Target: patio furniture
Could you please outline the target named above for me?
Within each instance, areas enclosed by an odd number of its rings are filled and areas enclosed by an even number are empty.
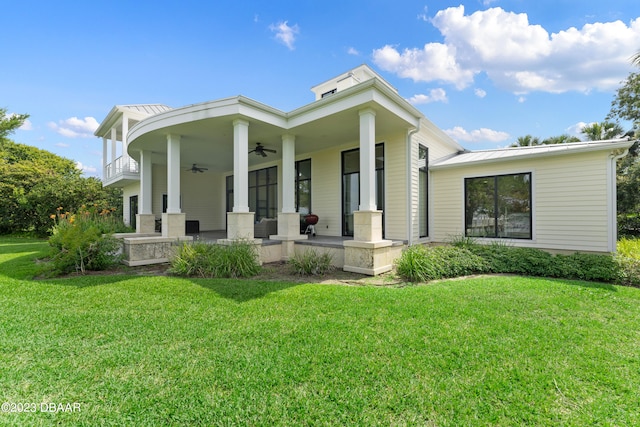
[[[269,238],[269,236],[277,234],[277,219],[271,218],[262,218],[259,222],[254,225],[254,237],[259,238]]]

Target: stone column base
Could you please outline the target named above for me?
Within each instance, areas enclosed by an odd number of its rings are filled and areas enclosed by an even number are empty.
[[[281,247],[282,255],[282,259],[286,261],[294,255],[294,242],[298,240],[305,240],[309,237],[306,235],[300,234],[300,215],[297,213],[286,213],[280,212],[278,215],[278,234],[270,236],[270,240],[278,240],[282,242]]]
[[[345,259],[343,270],[368,275],[374,276],[391,270],[393,266],[393,260],[389,253],[392,246],[392,241],[388,240],[382,240],[375,242],[368,242],[352,240],[343,242]]]
[[[162,213],[162,237],[183,237],[186,235],[185,230],[186,214],[182,213]]]
[[[136,214],[136,233],[140,234],[155,233],[155,214]]]
[[[354,219],[354,240],[364,242],[377,242],[382,241],[382,211],[353,211]]]
[[[250,241],[254,240],[254,224],[255,216],[254,212],[227,212],[227,240],[246,240]]]

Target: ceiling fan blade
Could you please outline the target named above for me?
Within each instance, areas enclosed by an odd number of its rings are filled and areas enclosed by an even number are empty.
[[[263,148],[263,152],[264,151],[272,153],[276,153],[277,151],[273,149]]]
[[[267,155],[264,151],[266,150],[261,150],[260,155],[261,153],[262,157],[267,157]]]

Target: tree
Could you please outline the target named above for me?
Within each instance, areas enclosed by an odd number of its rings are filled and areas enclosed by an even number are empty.
[[[563,144],[566,143],[578,142],[582,141],[577,137],[575,136],[571,136],[567,134],[563,134],[561,135],[547,138],[542,141],[542,144],[547,145]]]
[[[630,148],[629,154],[618,162],[617,173],[617,203],[619,231],[620,235],[640,235],[640,176],[640,163],[639,156],[640,150],[637,142]],[[636,135],[640,124],[640,73],[630,73],[628,77],[617,91],[609,113],[607,119],[626,120],[633,122],[633,129],[629,132],[629,136]],[[633,58],[634,65],[640,65],[640,51]]]
[[[622,119],[623,120],[631,121],[633,125],[633,130],[636,131],[640,126],[640,73],[631,73],[623,83],[621,87],[617,90],[616,95],[611,105],[611,110],[607,116],[607,120],[615,119],[616,120]]]
[[[30,116],[27,114],[17,114],[7,115],[7,108],[0,108],[0,141],[6,138],[18,128],[23,125],[24,121]]]
[[[516,142],[511,145],[511,147],[522,147],[540,145],[540,141],[538,137],[534,137],[530,135],[525,135],[527,136],[522,136],[517,138]]]
[[[83,178],[72,160],[66,159],[44,150],[14,142],[7,139],[0,139],[0,199],[0,235],[18,232],[29,232],[45,236],[52,225],[50,215],[57,213],[57,208],[61,207],[66,211],[76,211],[83,205],[94,205],[98,209],[102,209],[114,207],[121,212],[121,189],[104,189],[97,178]]]
[[[596,141],[612,139],[620,137],[625,133],[623,129],[619,124],[610,122],[606,120],[602,122],[595,122],[591,124],[584,127],[580,132],[586,137],[587,141]]]

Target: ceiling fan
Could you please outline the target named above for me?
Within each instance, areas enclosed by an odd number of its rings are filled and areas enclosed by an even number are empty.
[[[194,163],[191,168],[185,170],[190,171],[193,173],[198,173],[198,172],[202,173],[207,170],[208,170],[208,168],[200,167],[196,167],[198,166]]]
[[[256,142],[256,148],[248,152],[250,153],[255,152],[256,155],[260,155],[263,157],[267,157],[267,152],[272,153],[276,153],[276,150],[265,148],[260,142]]]

